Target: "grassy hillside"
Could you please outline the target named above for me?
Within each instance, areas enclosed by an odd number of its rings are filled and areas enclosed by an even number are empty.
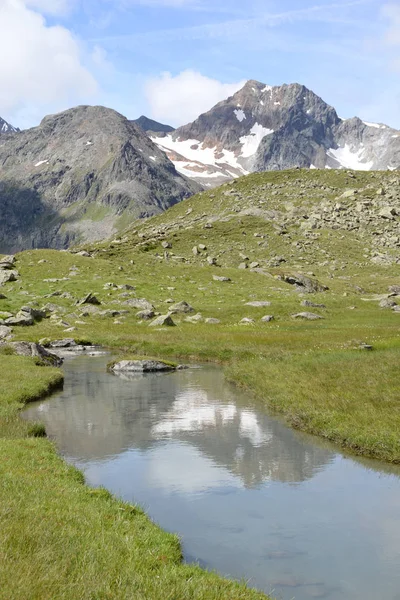
[[[400,409],[396,389],[400,388],[396,367],[400,341],[400,313],[382,304],[400,303],[388,288],[400,284],[400,265],[398,261],[400,226],[399,174],[393,173],[356,173],[341,171],[291,171],[251,175],[183,202],[161,215],[139,223],[115,241],[84,247],[89,257],[70,252],[35,251],[18,254],[19,281],[5,285],[7,299],[0,301],[0,310],[14,312],[26,303],[42,306],[50,302],[51,317],[29,328],[13,328],[16,339],[75,337],[137,353],[214,360],[226,363],[229,377],[255,392],[270,406],[284,414],[290,424],[336,441],[352,451],[395,462],[400,462]],[[178,327],[149,327],[149,322],[135,316],[141,310],[130,305],[135,298],[146,298],[159,314],[167,314],[174,302],[187,301],[196,313],[171,315]],[[75,302],[91,291],[102,301],[100,306],[77,306]],[[306,311],[323,318],[312,321],[292,316]],[[270,302],[269,306],[250,306],[255,302]],[[268,314],[275,318],[268,323],[260,320]],[[303,279],[307,286],[292,284]],[[324,306],[302,306],[305,302]]]
[[[228,378],[248,389],[274,411],[280,412],[290,425],[325,437],[356,453],[400,464],[400,376],[398,366],[400,346],[400,313],[395,310],[400,301],[400,265],[397,259],[400,245],[400,193],[398,173],[295,171],[252,175],[180,203],[161,216],[137,224],[115,240],[67,252],[29,251],[17,255],[18,279],[0,287],[0,322],[15,314],[24,306],[45,307],[48,316],[32,326],[13,326],[13,340],[77,338],[135,354],[218,361],[224,365]],[[0,371],[11,375],[0,379],[0,450],[7,459],[0,466],[0,598],[132,598],[236,598],[259,598],[263,595],[181,563],[178,538],[160,531],[138,509],[114,500],[107,492],[85,488],[79,473],[63,464],[48,441],[31,437],[41,429],[31,429],[16,416],[23,402],[46,391],[61,378],[58,372],[11,355],[4,345],[0,353]],[[175,327],[152,327],[144,318],[143,307],[166,316],[180,300],[191,304],[193,313],[171,312]],[[79,303],[91,291],[101,304]],[[293,317],[300,312],[314,313],[314,320]]]

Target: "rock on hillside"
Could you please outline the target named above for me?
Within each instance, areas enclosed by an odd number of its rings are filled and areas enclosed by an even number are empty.
[[[135,120],[133,122],[147,132],[162,133],[170,133],[174,131],[174,128],[168,125],[160,123],[149,118],[143,115]]]
[[[158,213],[198,191],[198,185],[177,173],[173,165],[140,128],[115,111],[102,107],[81,106],[56,115],[47,116],[38,127],[5,137],[0,146],[0,253],[35,247],[47,247],[64,248],[75,242],[92,241],[110,236],[136,218],[145,217]]]
[[[0,116],[0,135],[10,134],[11,133],[15,133],[19,130],[14,127],[8,123],[3,119]]]
[[[400,166],[400,132],[385,125],[364,122],[357,118],[345,120],[339,118],[335,110],[303,85],[293,84],[272,87],[256,81],[248,81],[243,88],[231,97],[219,103],[192,123],[176,129],[173,133],[152,136],[153,140],[165,151],[180,172],[209,187],[213,187],[235,177],[257,171],[280,170],[297,167],[308,168],[347,168],[359,170],[394,170]]]

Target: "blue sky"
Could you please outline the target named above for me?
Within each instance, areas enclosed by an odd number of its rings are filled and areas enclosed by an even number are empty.
[[[62,110],[78,103],[105,104],[132,118],[144,114],[177,125],[187,122],[235,90],[247,79],[256,79],[271,85],[295,82],[303,83],[336,108],[341,117],[361,116],[364,120],[385,122],[400,128],[400,0],[384,2],[375,0],[159,0],[0,0],[0,22],[6,23],[7,39],[0,42],[0,81],[4,82],[0,95],[0,115],[18,126],[35,125],[47,113]]]

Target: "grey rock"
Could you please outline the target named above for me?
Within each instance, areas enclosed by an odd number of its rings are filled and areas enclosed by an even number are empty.
[[[271,302],[267,301],[252,301],[247,303],[244,305],[258,308],[261,307],[267,307],[271,305]]]
[[[262,320],[260,321],[265,322],[270,322],[274,320],[276,318],[272,315],[266,315],[260,319]]]
[[[215,266],[217,263],[217,261],[215,257],[208,256],[207,259],[208,264],[211,266]]]
[[[392,294],[400,295],[400,285],[391,285],[388,289],[389,293],[394,293]]]
[[[296,314],[292,315],[293,318],[297,318],[309,320],[316,320],[325,318],[321,316],[314,313],[308,312],[303,312]]]
[[[94,294],[90,292],[84,297],[80,300],[78,304],[81,305],[89,304],[94,305],[101,305],[101,303],[98,299]]]
[[[15,281],[18,279],[19,275],[18,271],[14,270],[0,270],[0,286],[4,285],[6,283]]]
[[[129,291],[135,291],[135,286],[134,286],[130,284],[123,284],[118,286],[118,289]]]
[[[143,311],[139,311],[136,315],[138,319],[143,320],[150,320],[154,318],[155,316],[155,314],[153,310],[141,310]]]
[[[379,303],[379,306],[380,308],[391,309],[396,306],[397,306],[397,302],[392,299],[388,299],[390,298],[386,299],[382,299]]]
[[[155,307],[150,302],[143,298],[133,298],[123,302],[123,305],[138,309],[150,311],[154,311]]]
[[[19,312],[13,317],[8,318],[5,320],[5,324],[11,326],[32,326],[34,323],[34,317],[26,313],[20,312]]]
[[[230,278],[225,276],[221,276],[213,275],[213,279],[214,281],[223,282],[231,282],[231,280]]]
[[[206,318],[205,321],[206,324],[219,324],[222,322],[219,319],[215,318]]]
[[[302,306],[307,307],[317,308],[321,308],[325,309],[327,305],[323,304],[315,303],[311,301],[307,300],[303,300],[301,303]]]
[[[249,268],[251,269],[255,269],[259,267],[260,266],[258,262],[256,261],[249,263]]]
[[[201,314],[199,313],[195,314],[197,315],[190,316],[186,318],[185,319],[186,322],[193,323],[198,323],[203,321],[203,318]]]
[[[0,325],[0,340],[3,340],[11,337],[12,332],[12,328],[7,326]]]
[[[47,366],[53,366],[58,367],[62,365],[63,361],[61,358],[45,349],[44,347],[36,343],[20,341],[21,342],[13,342],[9,343],[9,346],[14,349],[15,353],[20,356],[24,356],[38,358]]]
[[[185,301],[182,301],[170,307],[170,313],[174,314],[179,313],[194,313],[195,309]]]
[[[253,325],[255,323],[254,319],[245,317],[240,322],[240,324],[249,325]]]
[[[0,260],[0,269],[11,269],[14,267],[15,263],[15,256],[13,255],[9,255],[7,256],[3,256]]]
[[[24,306],[20,308],[20,313],[23,313],[29,316],[33,317],[34,320],[39,320],[43,319],[47,317],[47,313],[48,312],[43,309],[39,309],[32,307],[28,306]]]
[[[68,348],[75,348],[77,345],[76,341],[72,338],[63,338],[65,339],[55,340],[48,343],[48,347],[57,349]]]
[[[153,327],[164,326],[174,326],[176,325],[169,314],[167,315],[161,315],[149,324],[149,326]]]
[[[110,370],[116,373],[121,372],[135,373],[136,372],[142,373],[149,372],[159,372],[172,371],[177,370],[175,366],[167,364],[161,361],[149,360],[123,360],[116,363],[110,367]]]
[[[240,263],[238,267],[240,269],[244,270],[248,268],[248,264],[244,262],[242,263]]]
[[[321,284],[316,280],[302,274],[296,273],[297,274],[283,276],[285,282],[296,286],[305,292],[310,293],[316,293],[325,291],[329,289],[327,286]]]

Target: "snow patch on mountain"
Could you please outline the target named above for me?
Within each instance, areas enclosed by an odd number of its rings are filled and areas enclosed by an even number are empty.
[[[241,157],[246,158],[253,156],[257,151],[263,138],[268,135],[274,134],[274,130],[266,128],[259,124],[260,123],[256,123],[251,129],[249,134],[240,138],[240,143],[242,144]]]
[[[235,110],[234,111],[235,115],[239,122],[241,122],[246,119],[246,116],[243,110],[241,109],[237,109]]]
[[[339,163],[339,166],[350,169],[364,171],[368,171],[372,169],[373,165],[373,161],[367,162],[364,157],[366,150],[363,145],[357,150],[352,150],[349,144],[344,144],[346,146],[335,149],[328,149],[327,155],[333,158]]]

